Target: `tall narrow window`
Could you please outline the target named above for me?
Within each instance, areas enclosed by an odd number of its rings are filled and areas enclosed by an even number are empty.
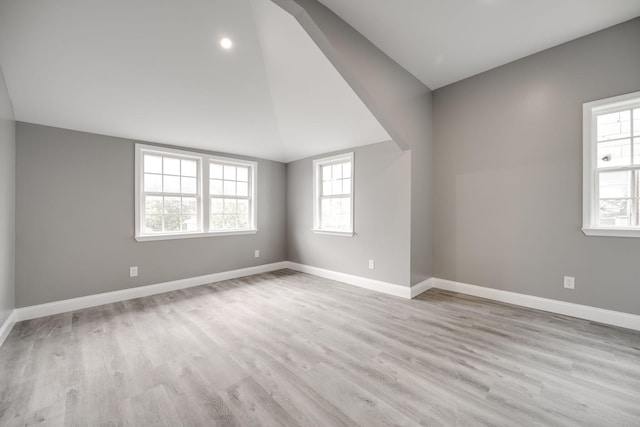
[[[256,180],[257,163],[243,160],[217,157],[194,152],[136,144],[136,240],[152,240],[227,234],[244,234],[256,232],[255,184]]]
[[[340,155],[313,161],[314,177],[314,232],[344,235],[353,235],[353,173],[354,157],[352,152]]]
[[[640,92],[584,104],[584,192],[583,231],[589,235],[640,237]]]

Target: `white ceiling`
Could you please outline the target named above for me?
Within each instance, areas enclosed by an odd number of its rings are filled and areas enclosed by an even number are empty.
[[[1,1],[0,6],[0,66],[4,71],[17,120],[102,134],[286,161],[346,148],[389,140],[389,136],[293,18],[269,0],[135,0],[34,0],[30,1]],[[235,44],[231,51],[221,50],[218,40],[227,35]]]
[[[498,66],[633,18],[640,15],[640,0],[387,0],[319,0],[332,10],[430,88],[435,89]]]
[[[389,136],[294,19],[269,0],[32,0],[26,1],[0,0],[0,65],[3,69],[17,120],[120,137],[288,161],[323,153],[388,140]],[[436,88],[574,38],[640,15],[640,0],[354,0],[320,0],[431,88]],[[231,52],[220,49],[219,40],[225,35],[235,42]]]

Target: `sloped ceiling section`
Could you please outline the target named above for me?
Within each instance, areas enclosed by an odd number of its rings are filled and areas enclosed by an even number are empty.
[[[640,0],[393,0],[319,0],[352,26],[431,89],[435,89],[543,50],[631,19],[640,15]]]
[[[285,161],[345,148],[388,140],[389,136],[292,18],[268,0],[176,0],[58,0],[0,1],[0,65],[4,70],[17,120],[108,135]],[[234,47],[229,52],[220,48],[219,41],[224,36],[233,39]]]
[[[285,144],[287,157],[297,159],[318,154],[317,147],[323,147],[324,153],[375,142],[387,141],[391,138],[366,107],[293,16],[269,0],[252,0],[259,37],[281,137]]]

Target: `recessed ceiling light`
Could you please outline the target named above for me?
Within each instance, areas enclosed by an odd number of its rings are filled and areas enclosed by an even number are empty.
[[[227,50],[231,48],[233,44],[231,40],[230,39],[225,37],[220,40],[220,44],[222,48],[227,49]]]

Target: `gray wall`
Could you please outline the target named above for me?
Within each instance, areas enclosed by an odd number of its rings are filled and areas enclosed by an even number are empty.
[[[288,260],[295,262],[406,286],[409,286],[410,214],[410,178],[411,153],[399,149],[392,141],[355,148],[354,153],[354,237],[325,235],[313,233],[313,175],[312,162],[316,157],[297,161],[287,164],[287,236]],[[368,270],[368,259],[375,259],[375,270]]]
[[[632,313],[640,315],[640,239],[624,238],[586,237],[580,230],[582,219],[582,103],[640,90],[640,18],[631,21],[548,50],[435,91],[434,96],[435,174],[434,225],[434,276],[441,278]],[[576,276],[576,291],[564,290],[563,275]]]
[[[258,233],[253,235],[214,237],[144,242],[134,241],[134,141],[18,122],[17,137],[16,306],[20,307],[219,272],[285,260],[285,193],[286,169],[283,163],[258,160]],[[139,278],[128,278],[129,266],[139,266]],[[261,258],[254,259],[254,249],[261,249]]]
[[[414,284],[431,277],[432,241],[432,188],[433,172],[432,153],[431,90],[422,83],[329,9],[316,0],[272,0],[292,14],[382,125],[400,148],[412,150],[411,173],[411,202],[410,283]]]
[[[2,325],[15,307],[14,267],[15,243],[15,173],[16,151],[14,114],[2,71],[0,68],[0,325]]]

